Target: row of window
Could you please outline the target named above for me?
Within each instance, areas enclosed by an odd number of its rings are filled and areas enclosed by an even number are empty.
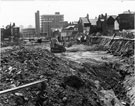
[[[35,34],[23,34],[23,37],[31,37],[35,36]]]
[[[53,21],[54,20],[63,21],[63,18],[61,17],[57,18],[41,18],[41,21]]]

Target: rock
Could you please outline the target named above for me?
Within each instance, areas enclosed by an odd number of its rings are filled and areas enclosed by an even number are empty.
[[[23,96],[23,94],[21,93],[15,93],[16,96]]]
[[[17,105],[21,105],[25,104],[26,101],[23,96],[16,96],[15,99]]]
[[[115,95],[113,91],[111,90],[101,90],[100,92],[102,93],[101,97],[101,101],[102,99],[106,105],[109,106],[123,106],[123,105],[118,99]]]
[[[17,85],[13,84],[9,86],[12,88],[15,88],[16,86]]]
[[[63,99],[61,99],[65,102],[67,99],[67,97],[63,97]]]

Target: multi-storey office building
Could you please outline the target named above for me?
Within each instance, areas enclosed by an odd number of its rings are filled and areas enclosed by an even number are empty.
[[[67,22],[65,21],[64,20],[64,15],[60,14],[59,12],[55,12],[55,14],[51,15],[41,15],[41,33],[49,37],[50,35],[51,37],[52,29],[62,29],[66,24],[67,26]]]

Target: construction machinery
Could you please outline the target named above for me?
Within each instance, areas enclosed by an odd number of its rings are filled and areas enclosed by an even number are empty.
[[[63,42],[59,42],[57,38],[52,38],[51,40],[50,51],[53,53],[61,53],[66,51],[66,47],[65,49],[64,44]]]

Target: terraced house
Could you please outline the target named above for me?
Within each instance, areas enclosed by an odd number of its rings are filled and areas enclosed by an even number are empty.
[[[81,17],[79,18],[78,27],[78,31],[81,33],[89,34],[90,28],[91,23],[90,25],[90,23],[89,16],[88,13],[86,17]]]

